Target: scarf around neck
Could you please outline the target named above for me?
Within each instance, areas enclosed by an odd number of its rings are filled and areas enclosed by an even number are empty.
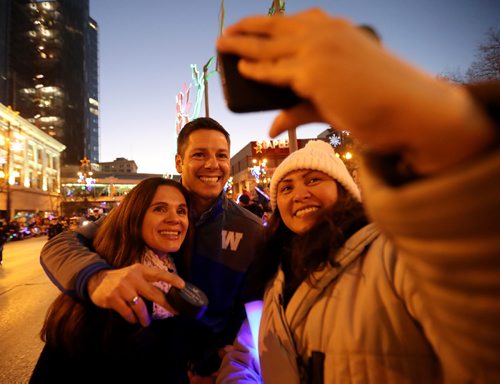
[[[152,250],[148,248],[144,256],[142,263],[147,266],[161,269],[161,270],[177,274],[177,272],[173,258],[169,254],[165,255],[159,256]],[[153,301],[153,306],[152,317],[154,320],[163,319],[174,316],[172,313],[159,305]],[[166,294],[171,288],[171,284],[167,283],[163,281],[157,281],[152,284],[157,287],[161,290]]]

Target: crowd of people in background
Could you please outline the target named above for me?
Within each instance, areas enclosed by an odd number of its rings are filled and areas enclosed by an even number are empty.
[[[55,216],[43,217],[37,216],[29,218],[23,216],[14,218],[8,222],[4,219],[0,219],[0,266],[3,266],[3,250],[4,246],[7,242],[20,240],[42,236],[46,236],[50,239],[62,232],[68,230],[72,230],[85,224],[90,221],[97,221],[103,214],[103,210],[99,208],[88,209],[86,214],[67,216]]]
[[[13,218],[8,222],[5,220],[0,220],[0,266],[3,266],[3,254],[4,246],[7,242],[21,240],[34,237],[49,235],[54,231],[52,221],[48,218],[33,217],[27,220],[25,217]],[[58,233],[68,228],[60,224],[61,229]]]
[[[3,243],[14,240],[21,240],[26,238],[42,236],[48,233],[50,226],[50,219],[37,217],[26,219],[26,217],[16,217],[8,222],[5,220],[0,220],[0,234]]]
[[[253,197],[247,189],[243,189],[241,194],[237,197],[237,203],[244,208],[248,210],[263,220],[263,223],[266,223],[266,213],[268,214],[272,211],[269,203],[269,199],[261,195],[257,190],[259,188],[255,187],[256,192]]]

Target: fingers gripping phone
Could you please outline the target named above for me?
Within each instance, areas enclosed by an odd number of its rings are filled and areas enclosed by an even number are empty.
[[[231,111],[240,113],[249,112],[264,111],[290,108],[303,100],[295,94],[292,89],[284,87],[280,87],[254,81],[246,78],[241,75],[237,68],[239,57],[231,54],[219,54],[220,72],[223,91],[227,106]]]
[[[304,100],[296,95],[292,89],[285,87],[279,87],[247,79],[240,74],[237,68],[239,57],[235,55],[219,53],[219,59],[221,80],[226,103],[229,109],[234,112],[248,112],[263,111],[289,108]],[[357,26],[362,30],[370,35],[378,41],[381,41],[381,37],[375,28],[367,24]]]

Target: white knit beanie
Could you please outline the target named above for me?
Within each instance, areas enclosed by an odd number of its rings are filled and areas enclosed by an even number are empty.
[[[277,200],[277,188],[280,181],[288,174],[293,171],[307,169],[320,171],[330,176],[339,183],[354,197],[361,202],[361,197],[359,189],[351,176],[342,160],[336,156],[334,149],[330,144],[320,140],[314,140],[307,143],[305,147],[296,151],[291,153],[276,169],[272,177],[270,192],[271,205],[273,210],[276,208]]]

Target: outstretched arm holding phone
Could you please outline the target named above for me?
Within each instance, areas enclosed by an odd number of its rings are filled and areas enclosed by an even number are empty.
[[[257,17],[247,18],[227,28],[217,47],[220,53],[231,53],[242,57],[238,67],[243,76],[261,82],[291,88],[306,101],[279,114],[270,130],[271,137],[302,124],[313,122],[326,122],[340,129],[348,129],[368,150],[382,154],[400,154],[405,162],[418,174],[431,174],[458,163],[486,149],[493,140],[494,130],[480,109],[464,88],[437,79],[409,65],[383,48],[376,40],[345,19],[333,18],[316,9],[284,17]]]
[[[363,247],[358,270],[355,261],[330,285],[310,287],[302,281],[286,305],[280,296],[287,280],[286,268],[282,268],[267,285],[258,342],[260,364],[263,381],[277,383],[303,382],[303,373],[313,357],[323,358],[311,373],[324,374],[325,381],[422,382],[497,382],[500,378],[499,296],[500,250],[500,203],[500,155],[498,137],[500,130],[500,81],[463,86],[437,79],[404,62],[346,19],[330,17],[318,9],[287,16],[246,18],[229,27],[217,43],[219,53],[240,56],[238,67],[243,76],[268,84],[291,88],[304,101],[279,113],[270,130],[271,137],[306,123],[325,122],[340,130],[349,130],[361,146],[363,157],[361,180],[364,206],[381,235]],[[276,186],[278,203],[271,220],[296,219],[306,196],[312,200],[313,193],[299,182],[306,163],[319,158],[312,171],[334,156],[312,156],[307,147],[292,153],[281,165],[282,173],[275,171],[271,184]],[[260,382],[241,332],[231,352],[224,359],[218,382]],[[395,294],[394,298],[368,313],[374,297],[363,301],[363,288],[372,296],[383,286],[389,287],[378,296],[384,300]],[[331,249],[334,262],[342,263],[342,251],[351,252],[357,248],[348,242],[363,233],[364,227],[346,240],[346,249]],[[327,286],[332,296],[324,295],[302,312],[310,292]],[[311,242],[316,246],[322,226],[310,229]],[[401,327],[417,325],[414,341]],[[429,350],[407,353],[420,340]],[[335,219],[346,205],[334,205],[330,214]],[[276,250],[271,243],[265,256],[272,258]],[[425,354],[431,363],[425,368],[421,359]],[[402,302],[405,308],[398,313],[391,312]],[[284,379],[284,371],[293,373],[294,379]],[[401,343],[396,348],[388,347],[385,342]],[[381,267],[378,274],[369,261]],[[276,264],[285,264],[286,253]],[[312,247],[302,246],[300,255]],[[363,302],[357,311],[355,302]],[[347,329],[353,329],[351,339]]]

